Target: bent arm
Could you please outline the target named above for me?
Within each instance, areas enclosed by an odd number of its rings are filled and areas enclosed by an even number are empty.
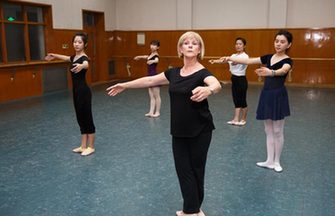
[[[266,67],[261,67],[256,69],[255,71],[258,76],[282,76],[286,74],[290,71],[291,67],[291,65],[289,64],[284,64],[280,69],[274,70],[270,69]]]
[[[211,93],[211,94],[215,94],[219,92],[222,88],[220,82],[213,76],[209,76],[205,78],[204,81],[209,89]]]
[[[84,69],[88,69],[89,65],[88,61],[85,61],[81,64],[77,63],[73,65],[75,66],[71,69],[72,72],[77,73]]]
[[[84,69],[88,69],[89,65],[88,61],[84,61],[82,64],[82,68]]]
[[[160,62],[159,61],[159,59],[157,56],[156,58],[152,60],[148,60],[147,63],[149,65],[156,63]]]
[[[274,71],[274,76],[281,76],[287,74],[291,69],[292,68],[290,64],[285,64],[282,66],[283,67]]]
[[[192,100],[196,102],[200,102],[207,98],[211,95],[217,93],[221,90],[221,85],[219,81],[213,76],[209,76],[204,79],[204,84],[205,82],[206,86],[199,86],[192,90],[192,94],[191,99]]]

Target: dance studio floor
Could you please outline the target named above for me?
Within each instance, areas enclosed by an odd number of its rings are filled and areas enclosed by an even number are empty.
[[[71,93],[67,91],[58,92],[44,96],[0,105],[0,216],[174,216],[176,211],[182,208],[182,200],[174,168],[171,147],[171,138],[169,134],[169,99],[166,86],[161,89],[162,103],[161,117],[154,119],[143,117],[148,110],[148,95],[146,89],[136,90],[129,90],[114,98],[108,97],[105,93],[106,84],[93,87],[93,111],[96,128],[96,153],[88,157],[83,157],[70,151],[80,143],[79,129],[76,122]],[[202,207],[207,216],[335,216],[335,89],[302,88],[288,87],[292,116],[286,119],[285,130],[285,142],[282,157],[282,164],[284,171],[280,173],[256,167],[255,163],[266,159],[265,137],[263,122],[255,120],[255,112],[261,86],[249,86],[248,96],[249,112],[247,125],[243,127],[230,126],[225,123],[233,116],[233,105],[229,85],[224,85],[222,92],[208,99],[216,125],[208,157],[205,186],[205,199]]]

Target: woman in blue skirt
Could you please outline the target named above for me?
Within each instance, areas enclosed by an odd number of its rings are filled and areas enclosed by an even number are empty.
[[[291,33],[285,30],[280,30],[275,37],[274,43],[275,53],[262,56],[257,58],[241,59],[233,57],[224,57],[224,61],[232,61],[236,63],[247,64],[260,64],[265,65],[255,70],[258,76],[265,76],[264,86],[260,95],[256,118],[259,120],[264,120],[267,148],[267,160],[263,162],[258,162],[257,166],[274,170],[280,173],[283,169],[280,163],[280,158],[284,142],[284,118],[290,115],[288,96],[286,88],[284,84],[286,77],[292,66],[292,59],[287,54],[288,49],[291,47],[293,38]]]

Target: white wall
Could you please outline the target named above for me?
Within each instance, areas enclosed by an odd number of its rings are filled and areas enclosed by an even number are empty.
[[[176,29],[176,16],[177,18],[176,1],[178,0],[116,0],[116,28],[122,30],[140,30],[167,30]]]
[[[177,4],[176,6],[177,14],[176,25],[176,29],[193,29],[193,24],[192,20],[193,18],[192,14],[193,8],[193,0],[176,0]]]
[[[318,28],[335,27],[335,0],[21,0],[24,1],[48,4],[52,5],[53,24],[54,28],[63,29],[82,29],[82,9],[95,11],[104,12],[105,16],[105,30],[163,30],[196,29],[234,29],[267,28]]]
[[[230,0],[210,0],[206,1],[200,0],[193,0],[194,5],[193,8],[193,27],[196,29],[218,29],[255,28],[261,28],[267,25],[268,4],[268,0],[258,0],[254,1],[250,4],[251,1],[245,0],[236,1]]]
[[[317,27],[335,27],[335,0],[236,0],[116,0],[116,29],[121,30],[164,30],[187,29],[234,29],[257,28],[284,28]]]
[[[100,12],[104,12],[105,18],[105,30],[115,30],[115,0],[18,0],[18,1],[38,3],[46,4],[52,6],[53,27],[57,29],[83,29],[82,18],[82,10],[88,10]]]
[[[335,27],[335,0],[288,0],[287,28],[296,28],[303,27],[314,28]]]
[[[268,20],[267,27],[272,28],[283,28],[287,27],[287,1],[291,1],[289,0],[271,0],[269,1],[268,16]]]

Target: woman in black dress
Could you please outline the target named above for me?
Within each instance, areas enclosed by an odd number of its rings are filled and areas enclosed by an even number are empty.
[[[257,112],[256,119],[260,120],[264,120],[265,131],[266,135],[267,155],[267,160],[263,162],[257,162],[256,165],[260,167],[271,169],[277,172],[282,172],[283,169],[280,163],[280,158],[284,143],[284,125],[285,121],[284,118],[290,115],[288,95],[285,85],[286,76],[292,68],[293,61],[287,54],[287,50],[291,47],[293,38],[291,33],[285,30],[280,30],[275,37],[274,43],[275,53],[266,55],[260,57],[247,59],[239,59],[235,57],[224,57],[224,61],[232,61],[236,63],[247,64],[261,64],[266,66],[256,69],[257,75],[265,77],[264,84],[260,97]]]
[[[72,56],[60,55],[61,54],[48,53],[48,55],[44,58],[49,61],[54,59],[58,59],[71,62],[71,73],[73,89],[73,98],[76,115],[82,136],[81,139],[81,146],[72,150],[76,153],[81,153],[82,156],[87,156],[95,152],[94,144],[95,134],[95,127],[93,121],[92,113],[91,106],[92,108],[91,102],[92,94],[90,89],[86,82],[85,78],[88,67],[89,67],[88,58],[84,51],[87,44],[87,35],[83,33],[76,33],[73,38],[73,46],[76,54]]]
[[[124,83],[120,83],[107,88],[108,94],[113,97],[126,89],[135,88],[146,88],[151,86],[164,85],[169,85],[171,120],[171,126],[172,144],[175,166],[184,202],[182,211],[175,212],[179,216],[204,216],[204,212],[200,209],[204,196],[204,179],[207,154],[211,139],[214,126],[212,116],[209,110],[207,97],[222,90],[219,81],[198,61],[204,57],[204,44],[200,35],[194,32],[187,32],[180,37],[177,45],[178,55],[183,58],[184,63],[183,67],[173,68],[154,76],[145,77],[132,81]]]

